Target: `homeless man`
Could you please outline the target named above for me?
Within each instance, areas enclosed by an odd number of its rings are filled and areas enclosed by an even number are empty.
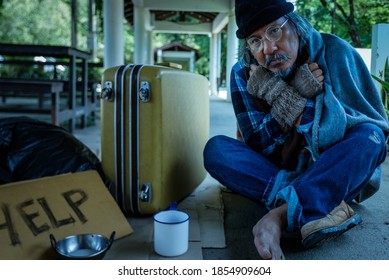
[[[379,173],[379,167],[386,157],[386,138],[389,126],[382,102],[363,60],[349,44],[334,35],[319,33],[304,19],[293,12],[294,4],[281,0],[235,0],[235,7],[238,38],[243,40],[239,61],[232,67],[230,87],[233,106],[242,140],[216,135],[208,141],[204,151],[204,164],[209,173],[221,183],[234,191],[261,203],[269,210],[253,227],[254,243],[259,254],[264,259],[285,259],[280,243],[283,231],[301,233],[302,244],[306,249],[338,236],[361,222],[361,218],[348,204],[355,199],[365,200],[362,194],[372,192],[366,190],[373,175]]]

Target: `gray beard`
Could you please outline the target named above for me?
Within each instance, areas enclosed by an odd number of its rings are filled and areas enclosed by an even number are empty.
[[[283,79],[287,79],[295,70],[298,66],[295,62],[290,68],[283,70],[282,70],[279,72],[273,73],[273,76],[282,78]],[[266,57],[265,66],[267,68],[269,66],[272,61],[281,59],[281,60],[285,61],[289,60],[289,57],[287,55],[283,54],[276,54],[267,58]]]
[[[274,73],[273,74],[274,77],[278,77],[283,79],[287,79],[292,75],[293,75],[295,71],[298,67],[298,66],[295,62],[290,68]]]

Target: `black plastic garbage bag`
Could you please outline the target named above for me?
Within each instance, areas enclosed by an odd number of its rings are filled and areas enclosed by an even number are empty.
[[[89,170],[97,170],[104,181],[104,175],[101,167],[101,163],[95,154],[85,145],[63,128],[26,117],[16,117],[0,119],[0,184],[38,178],[72,172],[79,172]]]

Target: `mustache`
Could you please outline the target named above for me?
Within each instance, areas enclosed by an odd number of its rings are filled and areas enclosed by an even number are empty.
[[[280,60],[289,60],[289,57],[285,54],[277,54],[270,56],[265,59],[265,67],[268,67],[273,61]]]

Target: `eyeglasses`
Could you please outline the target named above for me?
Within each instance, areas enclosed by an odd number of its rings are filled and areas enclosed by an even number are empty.
[[[247,40],[248,47],[251,51],[255,52],[259,52],[263,50],[264,46],[264,42],[266,38],[268,40],[271,42],[275,42],[281,39],[282,35],[282,29],[284,26],[288,21],[288,19],[287,19],[280,25],[276,25],[270,26],[266,29],[264,38],[252,37]]]

